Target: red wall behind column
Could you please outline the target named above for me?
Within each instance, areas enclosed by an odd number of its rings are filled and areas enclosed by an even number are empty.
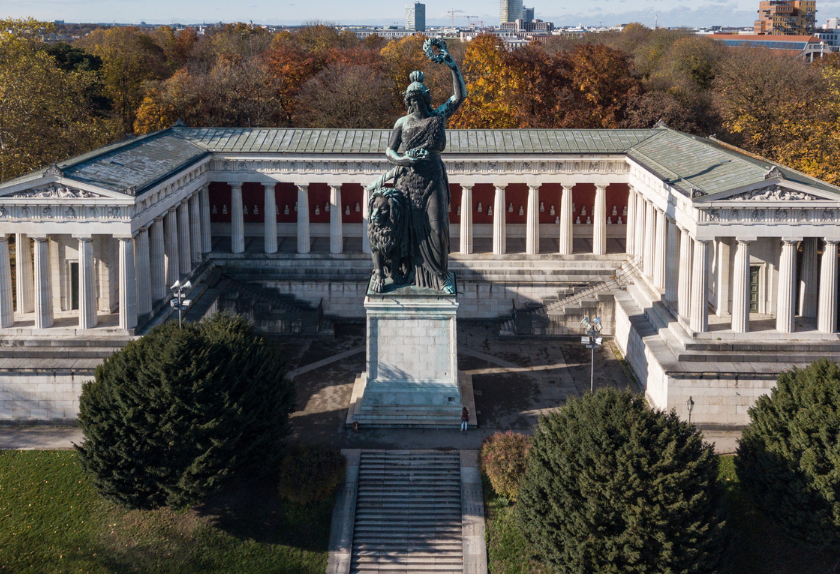
[[[539,201],[544,205],[544,211],[539,213],[539,223],[553,224],[559,216],[561,195],[562,189],[560,183],[548,183],[541,185],[539,195]],[[551,207],[554,206],[555,214],[551,216]]]
[[[363,197],[364,197],[362,184],[342,184],[342,208],[343,212],[342,221],[345,223],[361,223],[362,219],[364,206],[362,205]],[[359,203],[359,211],[356,211],[356,204]],[[346,208],[348,205],[350,209],[348,215]]]
[[[261,223],[265,221],[264,205],[265,201],[265,193],[262,185],[254,182],[245,182],[242,187],[243,213],[244,222],[249,223]]]
[[[622,223],[626,223],[627,216],[623,215],[623,211],[628,202],[629,192],[629,188],[628,184],[620,183],[615,184],[611,184],[607,187],[606,194],[606,202],[607,216],[611,218],[611,223],[616,224],[619,216],[622,218]],[[617,215],[613,216],[612,211],[613,206],[616,206]]]
[[[460,217],[458,214],[458,207],[460,206],[462,197],[462,190],[460,184],[450,184],[450,202],[451,210],[449,213],[449,220],[451,224],[460,224]]]
[[[525,184],[510,184],[506,186],[505,195],[506,223],[521,223],[523,224],[527,222],[527,210],[528,186]],[[522,206],[523,215],[519,215],[519,210]],[[512,204],[513,212],[507,211]]]
[[[209,184],[209,199],[211,215],[211,222],[231,222],[231,188],[228,184],[221,182],[213,182]]]
[[[587,217],[592,218],[595,198],[595,185],[590,183],[581,183],[575,185],[573,191],[573,201],[575,209],[572,218],[573,223],[577,223],[577,218],[580,217],[580,223],[585,225]],[[586,210],[586,215],[582,215],[584,205]]]
[[[494,204],[495,190],[493,184],[476,184],[473,188],[473,204],[472,208],[473,214],[473,224],[483,224],[488,223],[492,224],[493,220],[493,216],[488,214],[488,208]],[[480,213],[477,211],[479,202],[482,206],[482,212]]]
[[[309,217],[311,223],[329,223],[330,219],[330,213],[324,208],[329,204],[330,196],[330,189],[328,185],[324,183],[313,183],[308,185],[309,209]],[[318,212],[316,215],[316,205],[318,208]]]
[[[297,221],[297,214],[294,208],[297,201],[297,188],[293,183],[280,182],[275,185],[275,200],[277,205],[278,211],[277,221],[284,223],[293,223]],[[287,215],[285,212],[287,205],[289,213]]]

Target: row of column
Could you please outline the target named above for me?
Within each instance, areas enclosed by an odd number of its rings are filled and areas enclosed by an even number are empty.
[[[208,189],[205,185],[195,194],[155,219],[149,227],[143,227],[131,236],[118,237],[119,299],[119,327],[125,329],[137,327],[138,316],[148,316],[153,308],[153,304],[165,298],[171,285],[191,271],[211,249],[210,211]],[[36,329],[50,328],[54,323],[49,242],[49,235],[28,236],[18,233],[16,240],[17,312],[22,313],[34,313],[34,325]],[[79,329],[89,329],[98,325],[97,310],[96,275],[93,251],[92,235],[77,235],[79,263]],[[12,328],[14,321],[8,236],[2,235],[0,239],[0,328]],[[30,251],[30,239],[34,245],[34,263]]]
[[[231,183],[231,249],[233,253],[243,253],[245,248],[244,219],[241,183]],[[593,253],[599,255],[606,254],[606,185],[596,185],[595,201],[593,219]],[[503,255],[506,251],[506,214],[505,185],[496,185],[495,190],[493,220],[493,253]],[[473,252],[472,184],[461,184],[460,252],[467,254]],[[526,225],[526,254],[539,254],[539,186],[529,186]],[[341,185],[330,185],[330,253],[342,253],[343,247]],[[572,186],[563,186],[560,214],[560,254],[573,254],[573,233]],[[307,184],[298,184],[297,235],[297,253],[310,253],[309,197]],[[263,185],[265,192],[264,227],[265,253],[277,253],[277,242],[276,202],[273,185]],[[367,235],[367,215],[368,194],[366,190],[363,202],[363,219],[362,230],[363,252],[370,253]]]
[[[664,289],[664,299],[675,305],[678,315],[687,320],[690,330],[697,333],[708,332],[707,290],[709,273],[707,255],[709,240],[691,237],[690,233],[631,187],[628,206],[627,253],[641,263],[642,272],[650,278],[657,289]],[[808,317],[817,316],[819,330],[825,333],[835,333],[837,329],[837,302],[838,290],[837,267],[838,241],[826,238],[819,272],[816,265],[818,249],[817,238],[782,238],[776,316],[776,330],[783,333],[794,333],[797,305],[800,315]],[[750,244],[755,238],[738,237],[733,271],[731,325],[733,332],[743,333],[749,331],[750,294]],[[802,283],[799,301],[796,300],[796,256],[799,241],[803,241],[803,268],[800,275]],[[815,296],[818,272],[819,276],[819,297]]]

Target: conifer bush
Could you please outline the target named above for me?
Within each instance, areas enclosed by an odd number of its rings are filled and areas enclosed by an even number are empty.
[[[642,397],[609,388],[569,401],[565,407],[542,417],[533,440],[527,471],[521,485],[516,510],[516,522],[537,555],[561,573],[717,573],[725,548],[722,491],[717,481],[718,461],[712,446],[703,443],[697,428],[680,420],[675,414],[650,409]]]
[[[511,501],[515,501],[518,495],[520,482],[525,473],[527,467],[528,453],[531,443],[531,437],[518,433],[508,432],[499,432],[487,437],[483,442],[480,453],[481,470],[486,474],[495,492]]]
[[[339,451],[323,444],[315,444],[303,446],[297,445],[290,448],[284,458],[281,466],[279,488],[281,496],[298,504],[304,505],[322,500],[332,495],[344,477],[346,468],[346,459]]]
[[[78,421],[85,438],[77,448],[82,466],[102,495],[131,508],[153,508],[165,505],[181,507],[199,503],[235,475],[254,476],[276,471],[282,456],[288,418],[295,405],[294,385],[285,377],[284,360],[276,346],[256,334],[243,317],[220,313],[200,323],[187,323],[180,330],[176,322],[165,323],[111,356],[95,370],[95,380],[83,384]]]
[[[780,374],[770,395],[760,397],[749,411],[751,424],[743,433],[737,452],[736,471],[743,488],[768,515],[791,537],[816,546],[840,546],[840,365],[821,358],[804,369],[794,369]]]

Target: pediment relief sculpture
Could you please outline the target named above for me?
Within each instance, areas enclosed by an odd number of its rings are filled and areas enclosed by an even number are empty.
[[[778,186],[771,187],[754,190],[731,196],[727,200],[744,201],[810,201],[822,199],[814,195],[803,192],[785,189]]]
[[[59,199],[99,198],[103,196],[84,190],[70,188],[65,186],[57,185],[52,185],[44,188],[22,191],[11,194],[6,197],[23,198],[36,198]]]

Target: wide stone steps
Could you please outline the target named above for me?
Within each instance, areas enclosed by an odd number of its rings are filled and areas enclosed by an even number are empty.
[[[453,574],[463,572],[463,552],[461,506],[460,457],[459,452],[362,451],[360,457],[350,572],[360,574],[387,573],[391,572]]]

